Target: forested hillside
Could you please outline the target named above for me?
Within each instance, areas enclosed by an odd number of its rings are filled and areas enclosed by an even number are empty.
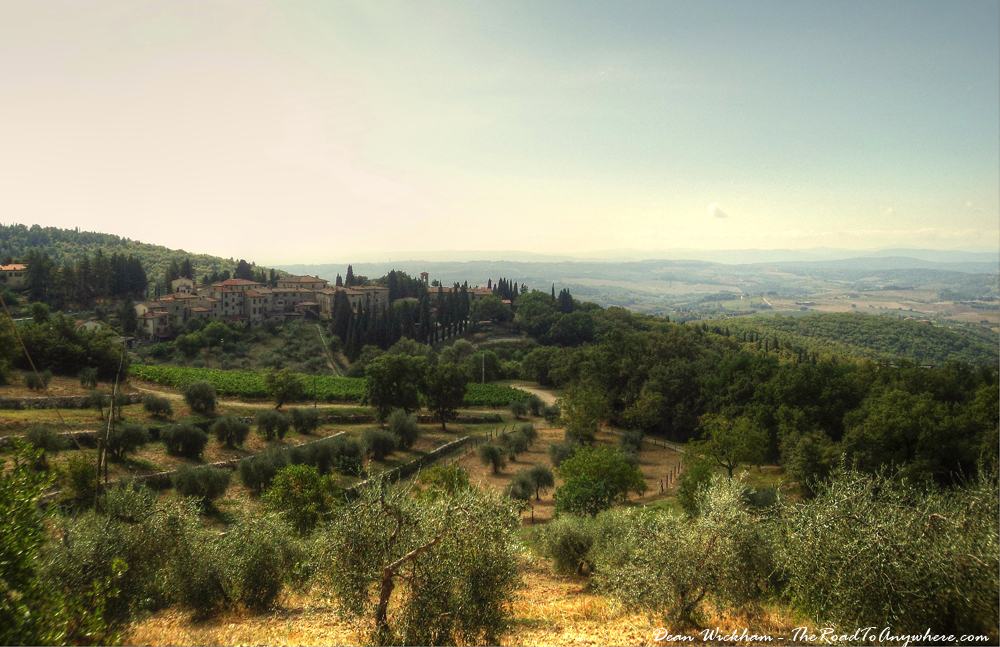
[[[987,340],[924,322],[902,320],[894,318],[850,313],[812,315],[797,317],[750,317],[727,319],[724,326],[733,334],[752,333],[809,349],[814,352],[839,354],[850,357],[874,359],[906,359],[922,364],[941,364],[947,361],[958,361],[973,364],[997,365],[998,351],[996,340]]]
[[[69,264],[77,266],[86,258],[90,259],[100,250],[108,257],[117,254],[124,257],[133,256],[140,261],[150,282],[160,282],[167,274],[172,262],[180,267],[188,260],[196,280],[206,275],[233,273],[238,261],[202,254],[196,254],[132,240],[115,235],[34,225],[30,227],[20,224],[0,225],[0,261],[24,259],[30,252],[47,255],[56,268]],[[254,267],[255,274],[263,269]]]

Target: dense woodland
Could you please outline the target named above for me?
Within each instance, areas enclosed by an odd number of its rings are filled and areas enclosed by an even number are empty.
[[[913,479],[951,484],[974,472],[982,458],[996,456],[998,440],[998,385],[996,365],[948,362],[930,369],[908,361],[870,361],[833,355],[821,358],[815,350],[778,337],[710,330],[707,325],[681,324],[616,308],[602,309],[591,304],[575,304],[572,312],[563,312],[549,294],[533,292],[520,297],[515,323],[543,345],[518,344],[496,351],[501,362],[516,363],[521,376],[545,384],[571,389],[567,400],[602,400],[610,420],[623,428],[636,428],[678,441],[697,439],[713,444],[716,451],[746,455],[741,463],[781,463],[801,484],[825,477],[839,465],[842,457],[870,473],[886,467],[901,468]]]

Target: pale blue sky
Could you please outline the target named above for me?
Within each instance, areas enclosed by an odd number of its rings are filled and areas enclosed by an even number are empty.
[[[162,3],[3,2],[0,9],[0,220],[102,230],[187,249],[273,262],[318,261],[351,253],[510,249],[573,254],[605,249],[875,247],[995,249],[1000,245],[1000,15],[997,2],[580,2],[260,3],[234,0]]]

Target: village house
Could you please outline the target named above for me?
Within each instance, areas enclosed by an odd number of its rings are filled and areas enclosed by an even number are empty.
[[[14,263],[6,265],[0,265],[0,286],[5,286],[14,289],[18,289],[24,286],[27,267],[25,264]]]

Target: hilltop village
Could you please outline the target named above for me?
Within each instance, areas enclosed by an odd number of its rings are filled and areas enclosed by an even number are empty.
[[[277,279],[275,287],[251,280],[233,278],[199,288],[192,279],[178,278],[170,281],[171,294],[158,299],[141,302],[135,305],[140,334],[155,339],[169,338],[189,320],[202,319],[230,322],[242,322],[255,325],[271,321],[330,318],[333,314],[336,295],[341,291],[347,298],[353,311],[357,313],[360,307],[376,312],[381,312],[390,305],[390,287],[376,285],[348,286],[330,285],[330,281],[314,276],[291,276]],[[491,288],[474,287],[466,290],[470,304],[495,294]],[[448,295],[455,288],[439,287],[434,289]],[[428,286],[429,273],[423,272],[420,280]]]

